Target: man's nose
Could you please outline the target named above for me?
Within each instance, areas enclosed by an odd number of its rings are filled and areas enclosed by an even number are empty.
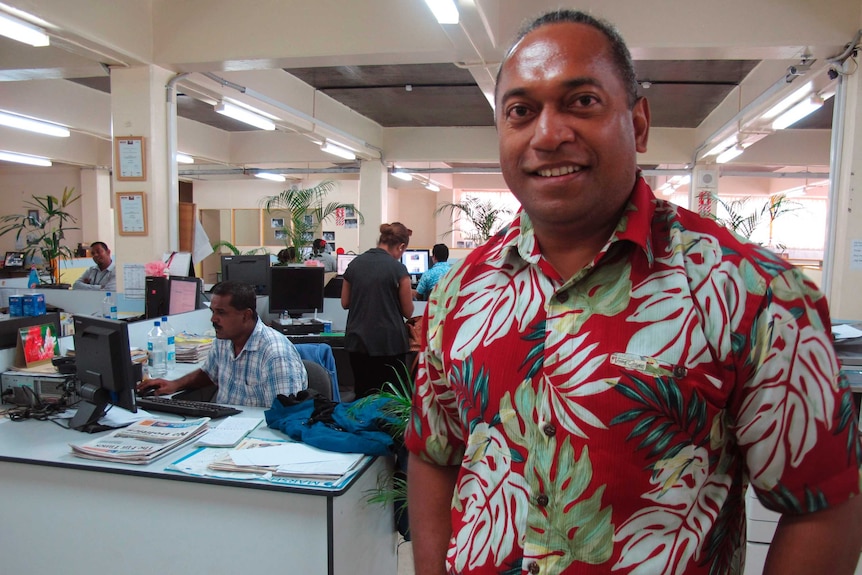
[[[565,115],[550,107],[545,107],[539,114],[534,125],[534,132],[531,140],[531,144],[534,148],[547,151],[551,151],[555,150],[562,144],[566,142],[571,142],[575,140],[575,136],[573,128],[569,124]]]

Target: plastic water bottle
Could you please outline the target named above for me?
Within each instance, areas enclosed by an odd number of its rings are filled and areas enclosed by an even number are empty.
[[[37,288],[41,283],[38,273],[35,266],[32,266],[29,275],[27,284],[29,288]]]
[[[163,316],[161,319],[161,328],[166,337],[167,347],[167,369],[172,370],[176,368],[176,345],[175,338],[176,332],[169,322],[167,316]]]
[[[111,292],[107,292],[102,302],[102,317],[110,319],[118,319],[117,305],[115,300]]]
[[[159,378],[164,377],[167,373],[167,340],[160,326],[160,321],[155,321],[154,326],[148,333],[147,349],[148,351],[148,376],[151,378]]]

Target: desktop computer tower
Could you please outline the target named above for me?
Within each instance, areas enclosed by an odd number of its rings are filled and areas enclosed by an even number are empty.
[[[145,277],[145,316],[147,319],[154,318],[159,318],[168,314],[169,310],[169,278],[152,276]]]

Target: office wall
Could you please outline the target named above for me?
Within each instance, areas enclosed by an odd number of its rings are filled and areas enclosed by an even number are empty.
[[[32,167],[0,167],[0,216],[10,214],[25,214],[30,207],[25,205],[24,201],[30,201],[32,196],[37,195],[42,196],[46,195],[61,196],[65,187],[73,187],[80,192],[81,188],[81,171],[78,167],[62,166],[33,168]],[[0,237],[0,253],[16,249],[15,232]],[[66,234],[66,245],[73,247],[82,241],[82,230],[69,230]],[[69,207],[68,211],[77,219],[77,223],[72,223],[69,227],[80,227],[82,211],[81,201],[79,200]]]

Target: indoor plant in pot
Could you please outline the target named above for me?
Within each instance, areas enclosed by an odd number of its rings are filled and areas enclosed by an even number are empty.
[[[80,229],[67,225],[76,223],[77,219],[68,211],[69,206],[81,198],[80,194],[75,192],[75,188],[65,187],[61,198],[52,195],[34,196],[23,204],[27,209],[27,214],[11,214],[0,217],[0,236],[15,232],[16,244],[23,237],[25,244],[22,251],[25,255],[25,261],[31,261],[36,257],[41,258],[44,268],[48,273],[49,280],[48,285],[55,285],[59,286],[60,260],[73,258],[75,254],[74,250],[63,243],[65,231]]]

